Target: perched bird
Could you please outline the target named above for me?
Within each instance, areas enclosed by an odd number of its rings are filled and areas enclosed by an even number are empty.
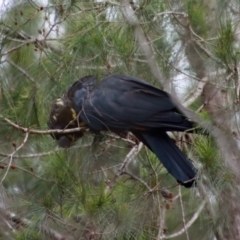
[[[107,76],[98,84],[96,76],[86,76],[75,82],[63,96],[55,100],[52,105],[48,123],[49,129],[68,129],[78,127],[84,127],[96,132],[107,131],[107,130],[119,133],[122,131],[128,131],[133,134],[156,155],[171,175],[183,186],[188,187],[195,185],[196,169],[183,152],[176,146],[174,141],[168,136],[167,131],[188,131],[193,132],[196,124],[186,118],[177,108],[171,99],[169,94],[161,90],[138,78],[124,75],[113,74]],[[51,136],[56,139],[60,147],[69,147],[83,135],[84,131],[69,133],[55,133]]]

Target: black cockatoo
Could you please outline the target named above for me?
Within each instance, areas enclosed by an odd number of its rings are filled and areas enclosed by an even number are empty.
[[[161,90],[138,78],[124,75],[113,74],[107,76],[98,84],[95,76],[86,76],[75,82],[64,95],[53,102],[48,123],[49,129],[68,129],[83,126],[95,132],[107,131],[107,130],[115,132],[128,131],[133,134],[157,156],[168,171],[180,184],[189,187],[195,185],[196,169],[183,152],[176,146],[174,141],[168,136],[167,131],[188,131],[192,132],[196,124],[188,120],[177,108],[171,99],[169,94]],[[60,147],[69,147],[82,136],[84,131],[72,133],[55,133],[51,136],[56,139]]]

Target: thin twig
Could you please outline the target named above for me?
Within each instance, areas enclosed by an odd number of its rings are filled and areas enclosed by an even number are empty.
[[[167,82],[165,78],[161,72],[157,62],[155,58],[153,49],[151,44],[148,40],[143,30],[135,13],[131,6],[130,1],[128,0],[122,0],[122,12],[124,16],[128,23],[134,27],[135,32],[135,36],[141,49],[145,56],[152,73],[165,89]]]
[[[122,174],[125,174],[129,176],[135,180],[136,180],[143,184],[148,190],[148,192],[152,192],[152,190],[150,186],[148,186],[148,184],[140,178],[131,173],[127,171],[122,171]]]
[[[53,133],[70,133],[82,131],[87,129],[85,127],[81,127],[69,129],[63,129],[45,130],[40,130],[32,129],[24,127],[21,126],[15,123],[9,119],[0,115],[0,119],[1,119],[6,122],[13,127],[19,130],[20,130],[25,133],[34,134],[40,134],[45,135]]]
[[[14,213],[3,208],[0,208],[0,210],[3,214],[3,215],[14,223],[15,223],[19,226],[26,227],[28,227],[32,225],[32,222],[29,220],[23,217],[20,217]],[[64,236],[60,233],[50,228],[48,228],[44,226],[40,227],[39,230],[43,232],[47,235],[52,239],[57,240],[67,240],[71,238]]]
[[[193,225],[193,224],[198,218],[204,208],[204,207],[206,203],[206,201],[203,201],[202,203],[192,217],[186,224],[185,227],[187,229]],[[179,236],[185,232],[185,229],[183,228],[177,232],[173,233],[174,234],[165,235],[161,238],[164,239],[171,239],[175,237]]]
[[[101,167],[101,170],[97,170],[89,173],[93,174],[107,171],[108,170],[113,169],[117,167],[121,166],[121,164],[116,164],[116,165],[105,168]]]
[[[200,96],[202,93],[203,89],[206,84],[206,82],[204,81],[199,81],[196,88],[192,89],[194,90],[192,91],[191,92],[185,99],[183,103],[183,104],[185,107],[189,107],[191,104],[195,102],[198,97],[200,97]]]
[[[179,186],[179,198],[181,207],[182,215],[183,227],[184,231],[186,234],[186,236],[187,240],[190,240],[187,228],[186,227],[185,212],[183,204],[181,189],[181,186]]]
[[[27,141],[29,136],[29,134],[30,133],[26,132],[25,137],[23,141],[12,153],[11,155],[10,153],[10,159],[8,165],[8,166],[4,175],[1,181],[0,182],[2,184],[6,177],[12,164],[13,159],[13,155],[23,147]]]
[[[157,16],[158,17],[162,15],[170,14],[177,15],[181,15],[185,18],[189,17],[188,16],[188,14],[184,12],[180,12],[170,11],[166,11],[158,13],[154,16],[154,17],[152,21],[153,21],[153,22],[157,20]]]
[[[36,153],[21,155],[15,155],[14,154],[13,159],[32,158],[36,158],[45,156],[50,155],[57,152],[62,151],[64,151],[64,149],[58,147],[53,150],[45,152]],[[77,149],[82,148],[89,147],[92,145],[90,144],[82,144],[84,145],[73,146],[70,148],[79,148]],[[1,158],[2,157],[6,157],[7,158],[11,157],[11,154],[4,153],[0,153]]]
[[[143,145],[141,141],[138,145],[135,145],[127,155],[122,164],[119,170],[118,169],[118,174],[116,175],[120,176],[127,165],[129,165],[130,162],[134,159],[141,149]]]
[[[37,84],[33,78],[26,72],[28,71],[26,71],[18,65],[16,64],[12,61],[8,59],[5,61],[7,62],[16,68],[21,72],[35,85],[37,85]]]
[[[128,143],[130,143],[134,145],[137,144],[135,142],[127,138],[124,138],[118,135],[114,135],[110,133],[105,135],[115,139],[120,139]]]
[[[158,220],[159,222],[159,227],[157,237],[156,239],[158,240],[162,240],[163,238],[163,230],[165,225],[166,213],[167,209],[164,207],[162,207],[162,209],[160,204],[158,204],[159,216]]]
[[[141,149],[143,145],[144,144],[140,143],[139,144],[134,146],[129,152],[126,156],[124,160],[120,166],[120,167],[117,173],[113,179],[107,186],[105,192],[108,192],[114,185],[119,177],[123,174],[124,170],[126,167],[127,166],[128,166],[130,162],[134,159]]]

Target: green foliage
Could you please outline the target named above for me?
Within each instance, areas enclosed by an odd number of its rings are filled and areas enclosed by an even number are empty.
[[[197,155],[206,168],[214,170],[215,166],[216,167],[216,169],[219,164],[218,150],[217,149],[215,145],[214,147],[214,143],[212,138],[207,136],[199,136],[195,139],[194,143],[196,147],[195,149],[197,153]]]
[[[208,113],[208,112],[204,110],[203,109],[200,113],[201,118],[205,120],[212,121],[211,117]]]
[[[219,32],[219,36],[217,40],[216,41],[215,53],[217,57],[221,60],[228,70],[230,70],[235,66],[237,65],[239,60],[238,55],[233,45],[235,40],[235,30],[233,24],[230,20],[228,20],[224,22],[220,22]]]
[[[74,61],[74,65],[71,66],[78,66],[78,69],[69,69],[74,75],[77,72],[82,71],[81,66],[88,66],[91,70],[91,74],[95,73],[99,74],[99,70],[97,68],[91,67],[91,65],[98,64],[102,64],[108,72],[108,68],[112,66],[117,70],[117,66],[115,66],[115,63],[118,62],[128,68],[131,66],[132,62],[131,58],[135,52],[135,41],[133,35],[133,29],[130,27],[117,22],[111,24],[106,21],[105,23],[96,23],[96,21],[92,15],[86,15],[83,19],[69,22],[70,26],[69,31],[66,36],[67,48],[67,52],[71,52],[72,56],[70,61]],[[80,35],[76,35],[77,32]]]
[[[69,150],[56,149],[56,143],[50,136],[30,135],[23,147],[15,153],[16,148],[22,144],[25,134],[1,120],[0,125],[0,180],[7,174],[3,182],[3,187],[11,201],[5,200],[1,193],[1,204],[24,220],[28,221],[28,226],[17,226],[7,219],[13,228],[0,226],[1,232],[18,240],[25,239],[53,239],[43,231],[52,229],[61,235],[76,239],[89,239],[144,240],[155,239],[164,231],[169,230],[164,234],[169,235],[183,229],[183,206],[186,223],[194,216],[203,198],[208,198],[196,189],[182,189],[182,204],[179,199],[179,189],[175,179],[169,175],[155,155],[149,150],[143,149],[131,162],[120,176],[116,177],[123,161],[133,145],[105,134],[98,136],[88,133]],[[85,75],[96,74],[100,78],[107,73],[122,73],[137,76],[157,86],[161,86],[154,76],[147,59],[137,38],[135,25],[130,24],[124,16],[120,1],[114,2],[71,0],[52,0],[45,6],[36,1],[24,1],[11,5],[1,17],[0,29],[1,33],[0,46],[1,65],[0,78],[0,114],[25,127],[40,129],[46,129],[51,102],[61,95],[76,80]],[[197,40],[206,50],[197,49],[201,54],[192,57],[194,63],[199,67],[197,59],[209,51],[211,56],[216,56],[229,70],[238,65],[238,50],[234,43],[235,39],[235,22],[229,19],[220,23],[219,36],[212,41],[205,38],[214,31],[208,21],[209,17],[207,13],[211,12],[205,1],[171,1],[173,2],[144,0],[131,2],[131,7],[139,20],[141,30],[154,54],[156,66],[168,80],[174,79],[182,68],[185,75],[182,88],[187,88],[186,80],[188,76],[196,76],[195,69],[190,70],[184,53],[190,35],[187,20],[194,32],[207,41],[193,37],[191,41]],[[212,138],[208,136],[197,136],[193,144],[192,151],[199,162],[196,166],[202,169],[203,180],[198,180],[206,186],[210,196],[216,197],[219,192],[232,189],[233,175],[226,167]],[[209,211],[202,211],[201,215],[188,230],[190,239],[206,239],[206,232],[212,237],[215,233],[215,220],[209,216]],[[220,65],[213,60],[205,62],[206,71],[214,69]],[[199,97],[190,108],[195,112],[203,103]],[[211,120],[211,114],[202,109],[200,116],[206,120]],[[162,195],[166,189],[173,198],[168,199]],[[175,238],[181,240],[187,238],[184,233]],[[185,19],[183,12],[187,9],[189,18]],[[210,199],[214,211],[217,204]],[[228,87],[235,90],[234,86],[229,83]],[[11,161],[11,165],[7,173],[7,165]],[[189,155],[188,148],[185,153]]]
[[[40,233],[38,233],[35,231],[27,230],[23,230],[25,231],[17,232],[15,234],[15,239],[18,240],[24,240],[28,239],[35,240],[42,240],[43,238]]]
[[[208,28],[207,26],[206,19],[206,8],[204,5],[204,1],[200,0],[201,1],[195,0],[189,0],[191,1],[187,1],[187,5],[189,20],[191,26],[195,32],[199,35],[203,37],[206,36]]]
[[[229,188],[233,182],[234,179],[232,174],[228,167],[225,165],[213,140],[212,137],[208,136],[198,136],[194,141],[195,148],[195,152],[203,166],[203,168],[202,172],[206,174],[207,172],[209,177],[208,181],[209,180],[211,182],[220,189],[222,189]]]

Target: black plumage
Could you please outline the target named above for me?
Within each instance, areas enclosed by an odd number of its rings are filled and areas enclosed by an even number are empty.
[[[196,174],[196,170],[193,165],[182,151],[177,147],[172,139],[168,136],[167,131],[193,131],[195,124],[187,119],[177,108],[173,102],[169,94],[153,86],[138,78],[124,75],[114,75],[107,76],[98,84],[95,76],[87,76],[74,83],[64,95],[53,103],[48,124],[50,129],[66,129],[81,126],[85,126],[95,132],[99,132],[109,130],[114,132],[125,131],[130,131],[152,151],[154,152],[171,175],[175,177],[178,182],[186,187],[191,187],[195,181]],[[64,147],[68,147],[83,135],[83,131],[69,134],[54,134],[53,137],[57,139],[60,146]]]

